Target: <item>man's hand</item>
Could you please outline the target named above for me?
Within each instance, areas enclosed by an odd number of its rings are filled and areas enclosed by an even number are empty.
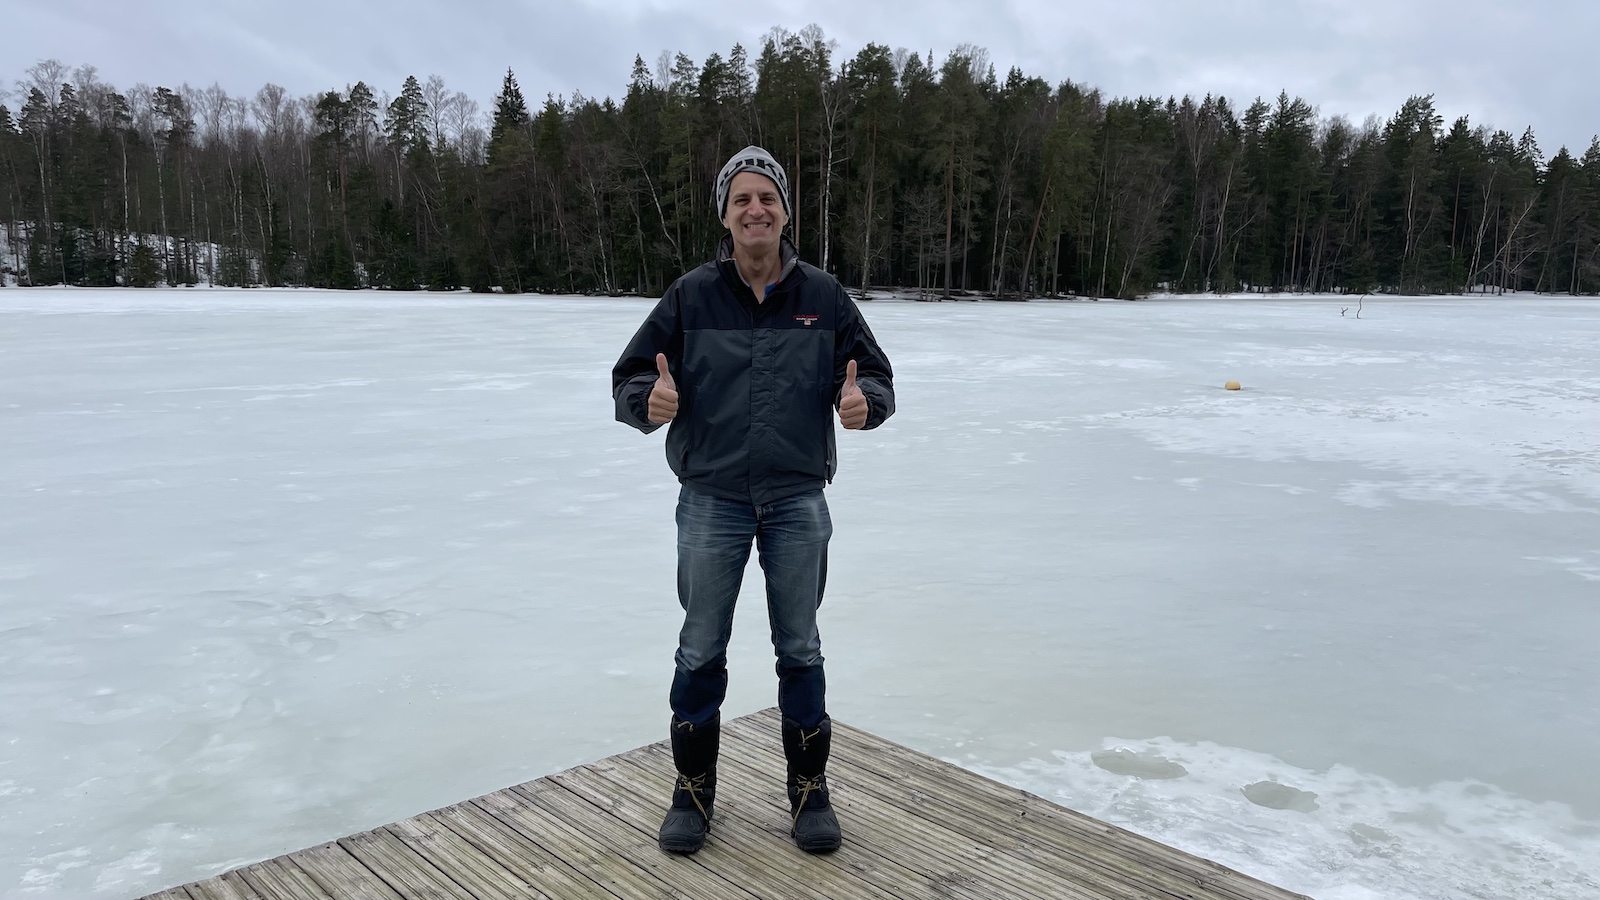
[[[679,399],[675,383],[668,369],[667,359],[664,354],[658,353],[656,359],[659,376],[650,393],[648,400],[648,420],[655,424],[666,424],[674,419],[678,411]]]
[[[856,382],[857,364],[855,360],[851,360],[847,363],[846,380],[841,394],[838,412],[841,425],[847,430],[861,430],[867,422],[869,408],[868,401]]]

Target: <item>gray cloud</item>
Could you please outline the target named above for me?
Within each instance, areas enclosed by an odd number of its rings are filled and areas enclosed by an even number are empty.
[[[1307,99],[1327,115],[1388,117],[1411,94],[1432,93],[1447,122],[1458,115],[1518,133],[1531,124],[1549,156],[1563,143],[1580,154],[1600,127],[1600,60],[1592,51],[1600,26],[1600,5],[1587,0],[1527,0],[1514,4],[1476,0],[1237,0],[1225,6],[1179,2],[1006,0],[991,5],[947,0],[919,3],[818,0],[799,9],[767,0],[577,0],[567,3],[462,0],[446,5],[407,0],[386,4],[291,0],[269,5],[233,0],[172,0],[159,4],[114,4],[101,0],[22,0],[24,6],[3,16],[14,29],[0,73],[8,84],[39,58],[57,58],[70,65],[92,64],[112,84],[221,85],[234,94],[250,94],[270,80],[300,95],[366,80],[381,91],[396,92],[405,76],[437,74],[487,107],[507,66],[514,69],[531,104],[548,93],[620,96],[636,53],[652,65],[661,50],[682,51],[698,61],[742,42],[754,56],[767,29],[818,23],[848,57],[870,41],[934,55],[936,63],[962,42],[985,47],[1002,76],[1010,65],[1053,82],[1069,79],[1099,87],[1113,95],[1225,94],[1240,104],[1284,90]]]

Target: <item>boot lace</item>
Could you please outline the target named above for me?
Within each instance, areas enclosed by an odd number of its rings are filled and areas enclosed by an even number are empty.
[[[805,808],[805,803],[811,792],[824,790],[824,776],[820,775],[812,778],[808,778],[801,776],[796,776],[796,789],[799,793],[791,825],[792,829],[797,827],[800,814]]]
[[[705,789],[706,774],[690,777],[679,772],[674,790],[681,790],[687,792],[702,816],[709,821],[709,815],[701,801],[700,795]]]

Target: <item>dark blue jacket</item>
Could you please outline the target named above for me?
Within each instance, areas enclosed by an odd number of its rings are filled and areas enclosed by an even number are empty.
[[[716,261],[700,266],[676,280],[649,314],[612,370],[616,418],[648,434],[660,426],[648,421],[648,397],[657,379],[656,353],[664,353],[679,394],[679,409],[666,438],[667,461],[681,482],[715,495],[761,505],[825,485],[837,469],[834,416],[850,359],[857,361],[857,383],[870,404],[866,429],[876,428],[895,411],[891,366],[856,306],[833,276],[799,260],[787,239],[782,244],[784,267],[779,281],[760,304],[740,276],[731,255],[731,239],[724,236]]]

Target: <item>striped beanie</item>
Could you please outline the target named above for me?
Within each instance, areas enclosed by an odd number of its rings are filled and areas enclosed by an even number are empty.
[[[771,179],[777,186],[786,217],[792,218],[787,177],[781,165],[763,148],[751,145],[738,152],[722,167],[715,184],[715,199],[719,220],[726,218],[726,205],[731,182],[737,174],[747,171],[755,171]]]

